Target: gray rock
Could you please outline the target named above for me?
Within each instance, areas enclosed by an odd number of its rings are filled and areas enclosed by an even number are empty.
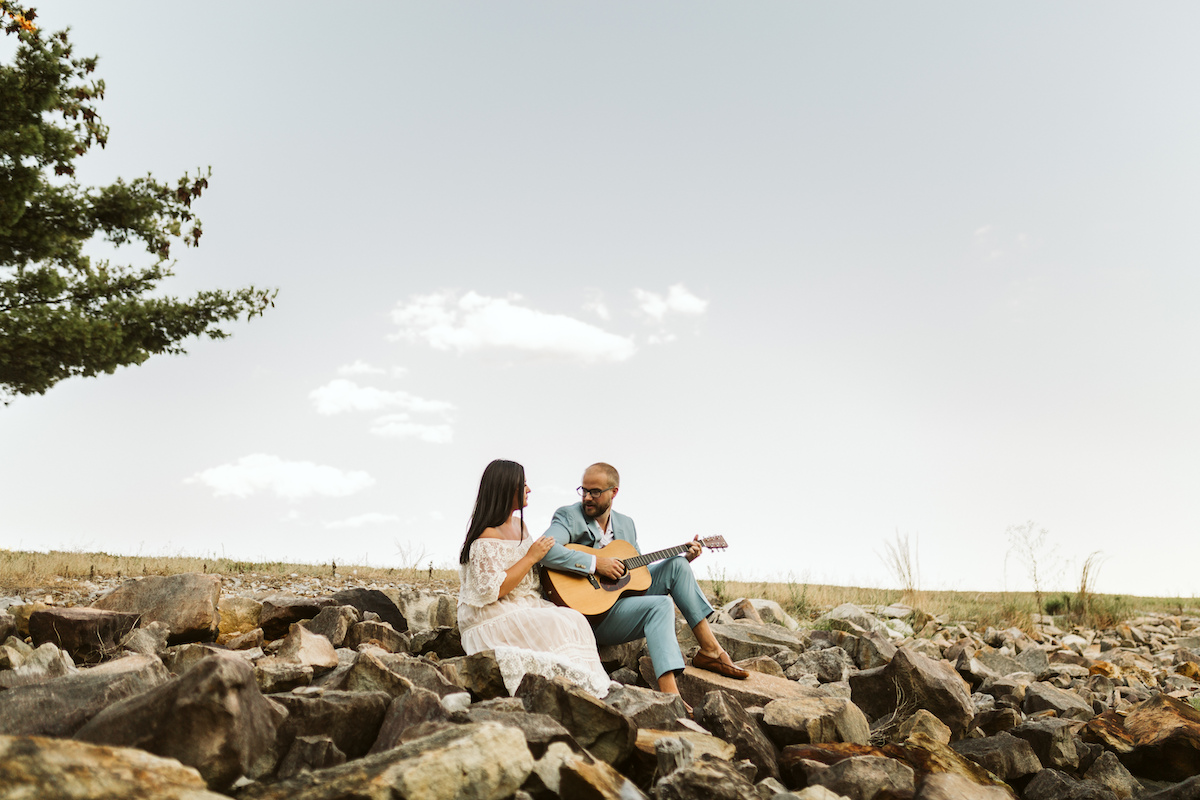
[[[719,759],[700,758],[688,765],[674,771],[658,780],[654,787],[655,800],[761,800],[753,784],[733,765]]]
[[[352,626],[346,637],[345,646],[351,649],[357,649],[360,645],[367,643],[380,648],[390,653],[409,653],[410,639],[408,635],[396,631],[390,624],[380,621],[363,621]]]
[[[468,691],[475,701],[480,701],[509,696],[501,672],[493,650],[487,650],[475,654],[440,661],[438,667],[450,682]]]
[[[130,631],[120,642],[121,647],[132,652],[162,658],[167,651],[170,629],[162,622],[151,622],[146,625]]]
[[[10,636],[14,635],[17,629],[16,622],[12,616],[4,612],[0,611],[0,642],[2,642]]]
[[[1078,695],[1043,682],[1036,682],[1027,687],[1022,708],[1026,714],[1033,714],[1041,711],[1052,710],[1060,717],[1087,721],[1093,717],[1095,713],[1090,703],[1082,699]]]
[[[1066,771],[1074,771],[1079,765],[1079,756],[1075,733],[1078,723],[1058,718],[1040,718],[1027,721],[1013,728],[1010,732],[1014,735],[1029,742],[1035,754],[1043,766]]]
[[[239,800],[328,800],[335,798],[406,798],[425,800],[456,800],[461,797],[482,800],[503,800],[512,796],[531,774],[533,759],[519,731],[492,722],[451,726],[421,738],[366,757],[271,784],[251,784],[239,793]]]
[[[1164,788],[1159,791],[1141,796],[1141,800],[1200,800],[1200,776],[1195,776],[1170,787]]]
[[[1026,787],[1022,795],[1023,800],[1116,800],[1116,795],[1108,788],[1094,781],[1078,781],[1057,770],[1047,768],[1036,774]]]
[[[927,776],[914,796],[914,800],[1012,800],[1013,794],[1008,789],[998,786],[983,786],[975,783],[964,776],[952,773],[934,773]]]
[[[204,800],[227,800],[226,796],[207,791],[204,781],[196,770],[173,759],[158,757],[137,749],[99,746],[65,739],[0,735],[0,794],[7,800],[39,799],[52,800]]]
[[[368,752],[374,754],[389,750],[403,743],[421,737],[413,733],[419,729],[429,732],[431,728],[436,729],[448,725],[448,715],[441,703],[439,695],[426,689],[412,688],[411,690],[393,698],[388,706],[375,741]]]
[[[780,649],[786,647],[799,652],[807,649],[807,637],[800,632],[794,633],[773,625],[762,625],[746,622],[712,623],[710,627],[716,639],[735,661],[758,656],[771,656]]]
[[[1143,786],[1120,762],[1113,752],[1105,751],[1097,758],[1084,774],[1084,778],[1096,781],[1111,790],[1119,800],[1129,800],[1132,796],[1143,794]]]
[[[827,623],[831,627],[846,630],[851,633],[870,632],[885,633],[886,627],[882,621],[851,603],[844,603],[818,618],[817,624]],[[850,627],[843,627],[844,623],[849,623]]]
[[[974,711],[967,685],[948,662],[930,660],[906,647],[900,648],[887,666],[871,670],[860,671],[849,678],[853,701],[874,721],[895,712],[899,718],[897,724],[920,708],[926,708],[950,728],[953,738],[959,738],[973,722]]]
[[[95,664],[118,652],[120,640],[133,629],[139,618],[139,614],[82,607],[49,607],[33,612],[29,618],[29,634],[35,646],[48,642],[52,643],[71,655],[76,663]]]
[[[894,759],[877,756],[853,756],[823,768],[815,768],[807,774],[809,785],[820,785],[852,800],[871,800],[885,792],[901,796],[911,796],[915,789],[915,773],[908,765]]]
[[[778,755],[774,745],[753,718],[728,693],[718,690],[707,695],[703,704],[694,709],[696,721],[715,735],[735,746],[735,758],[748,760],[756,766],[758,779],[767,778],[778,779],[780,775],[777,761]]]
[[[0,692],[0,733],[12,735],[70,737],[90,719],[111,704],[154,688],[168,681],[171,676],[158,658],[138,655],[114,660],[102,665],[45,681]]]
[[[963,739],[951,745],[955,751],[985,768],[1007,783],[1019,782],[1027,776],[1033,775],[1042,769],[1042,765],[1029,743],[1008,733],[1001,732],[993,736],[977,739]]]
[[[467,721],[472,723],[493,722],[519,729],[524,737],[527,745],[535,758],[540,759],[545,755],[551,745],[558,741],[568,744],[575,750],[582,750],[578,744],[567,729],[557,721],[544,714],[527,713],[522,707],[515,710],[493,704],[482,704],[470,707],[464,714]],[[505,702],[511,702],[516,698],[505,698]]]
[[[639,687],[623,686],[611,692],[604,698],[604,702],[615,709],[631,721],[638,728],[652,728],[670,730],[676,721],[687,716],[686,708],[680,696]]]
[[[229,638],[247,633],[259,627],[262,609],[262,602],[246,597],[224,596],[219,599],[218,608],[220,618],[219,627],[219,641],[223,642]]]
[[[846,680],[851,673],[857,670],[854,659],[842,647],[833,647],[810,650],[800,653],[793,665],[786,672],[787,677],[794,678],[806,674],[815,674],[820,683],[840,682]]]
[[[524,676],[515,696],[520,698],[529,712],[545,714],[562,724],[582,746],[602,761],[614,765],[623,762],[632,751],[636,737],[636,730],[632,722],[619,712],[563,678],[548,679],[530,672]]]
[[[292,624],[315,617],[323,607],[341,604],[331,598],[312,598],[278,594],[267,597],[262,601],[258,627],[262,628],[265,637],[269,640],[279,639],[287,634]]]
[[[250,650],[258,648],[262,648],[265,642],[265,637],[261,628],[255,628],[247,632],[230,636],[226,641],[226,647],[231,650]]]
[[[52,679],[78,672],[70,655],[62,651],[54,644],[47,642],[34,649],[26,649],[21,657],[21,664],[17,668],[0,672],[0,690],[42,683]]]
[[[364,614],[370,612],[378,615],[379,620],[392,626],[395,631],[403,633],[409,631],[409,625],[403,614],[395,602],[380,590],[359,588],[351,588],[334,593],[330,598],[339,605],[348,605],[357,609]]]
[[[93,603],[92,608],[135,613],[140,616],[142,625],[155,621],[165,623],[171,631],[169,644],[215,640],[218,633],[220,616],[218,610],[221,583],[219,576],[194,573],[166,576],[151,576],[128,581]]]
[[[295,624],[290,629],[276,653],[276,658],[281,662],[311,667],[315,676],[331,670],[339,665],[339,658],[334,647],[326,637],[311,631],[302,624]]]
[[[1049,667],[1049,660],[1046,652],[1040,648],[1036,647],[1031,647],[1017,654],[1015,660],[1023,666],[1025,671],[1032,673],[1039,678]]]
[[[465,655],[461,640],[461,636],[457,628],[447,627],[438,628],[418,633],[411,637],[409,645],[409,652],[414,655],[434,654],[440,659],[447,659]]]
[[[376,740],[392,697],[382,693],[325,691],[313,694],[277,694],[269,698],[285,707],[289,715],[279,726],[276,739],[276,751],[281,754],[287,754],[294,738],[321,735],[329,736],[335,746],[351,760],[367,754]]]
[[[172,757],[197,768],[210,787],[219,790],[229,787],[273,743],[278,723],[277,712],[259,692],[250,664],[234,658],[212,657],[197,665],[184,675],[139,695],[128,698],[106,708],[76,732],[75,739],[101,744],[136,747],[161,756]]]
[[[848,699],[811,697],[773,701],[765,706],[763,718],[763,726],[770,738],[781,747],[793,744],[844,742],[863,745],[869,744],[870,727],[862,711]]]
[[[292,742],[278,768],[276,778],[283,781],[302,773],[340,765],[346,763],[347,757],[336,745],[330,737],[322,735],[315,736],[298,736]]]
[[[342,647],[352,626],[360,622],[363,613],[351,605],[331,606],[321,609],[316,616],[299,624],[315,634],[324,637],[335,648]]]
[[[288,661],[283,661],[273,656],[260,659],[254,664],[254,678],[262,694],[275,694],[311,685],[315,673],[312,666]]]

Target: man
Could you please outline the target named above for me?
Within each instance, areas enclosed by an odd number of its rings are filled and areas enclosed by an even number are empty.
[[[602,645],[617,644],[645,637],[660,691],[679,694],[675,674],[685,667],[675,632],[674,605],[678,605],[701,647],[691,665],[743,680],[749,673],[735,665],[714,637],[707,619],[713,610],[696,583],[690,564],[701,552],[701,545],[693,540],[685,557],[673,557],[648,566],[653,581],[644,595],[621,597],[601,619],[592,619],[597,642]],[[583,499],[578,504],[557,509],[547,533],[557,541],[539,563],[551,569],[617,579],[624,573],[624,564],[618,559],[581,553],[562,546],[571,543],[599,549],[618,538],[638,547],[636,529],[632,519],[611,510],[612,503],[619,491],[619,473],[607,463],[596,463],[586,468],[578,491]]]

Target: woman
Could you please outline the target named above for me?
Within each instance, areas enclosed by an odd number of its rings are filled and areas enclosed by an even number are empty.
[[[463,647],[467,654],[493,649],[509,693],[514,694],[524,675],[531,672],[548,677],[562,675],[598,697],[606,696],[611,682],[600,661],[592,628],[581,613],[543,601],[536,565],[555,542],[550,536],[532,540],[522,518],[529,492],[522,465],[511,461],[497,460],[490,463],[483,473],[469,527],[460,555],[460,585],[458,619]]]

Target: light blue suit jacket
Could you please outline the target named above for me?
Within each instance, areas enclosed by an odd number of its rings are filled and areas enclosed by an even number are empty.
[[[582,502],[559,508],[555,513],[546,534],[554,537],[556,542],[539,563],[548,568],[563,571],[587,574],[591,566],[591,558],[562,546],[566,544],[578,544],[596,548],[602,533],[597,523],[583,515]],[[632,518],[611,510],[609,518],[609,527],[615,538],[626,541],[638,548],[636,528]]]

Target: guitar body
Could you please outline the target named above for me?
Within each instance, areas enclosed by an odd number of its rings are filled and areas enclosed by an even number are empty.
[[[570,607],[589,617],[606,613],[621,596],[643,594],[652,582],[648,566],[641,566],[629,570],[614,582],[600,575],[586,575],[546,569],[542,573],[544,591],[548,599],[559,605]],[[568,549],[600,557],[627,559],[639,556],[635,547],[627,541],[615,540],[608,545],[599,549],[577,544],[566,544]]]

